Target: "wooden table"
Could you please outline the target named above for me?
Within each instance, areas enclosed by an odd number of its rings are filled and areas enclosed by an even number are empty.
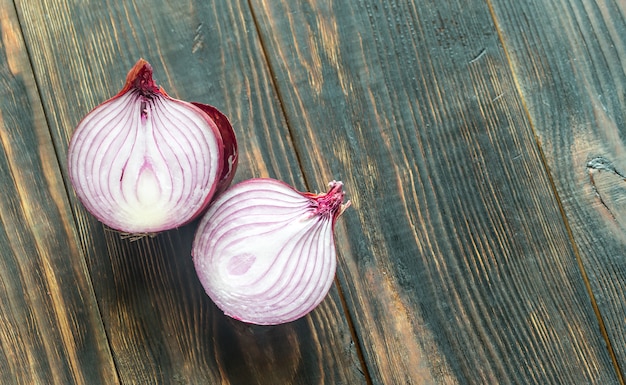
[[[521,1],[517,0],[315,1],[222,0],[204,1],[0,0],[0,219],[0,384],[625,384],[626,361],[626,3],[622,0]],[[189,251],[196,224],[132,242],[108,230],[83,209],[68,183],[66,153],[70,136],[82,116],[122,88],[126,72],[140,56],[152,63],[157,81],[174,97],[214,104],[230,117],[240,142],[240,163],[235,182],[255,177],[276,177],[302,190],[321,191],[331,179],[343,180],[352,205],[336,224],[337,278],[326,300],[306,318],[276,327],[251,326],[226,318],[206,296],[195,275]]]

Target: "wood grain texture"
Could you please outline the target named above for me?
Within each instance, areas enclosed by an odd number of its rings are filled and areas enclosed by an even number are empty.
[[[93,107],[117,92],[123,84],[127,71],[140,56],[153,64],[156,80],[174,97],[213,104],[229,116],[239,138],[240,162],[236,180],[259,176],[273,176],[302,188],[302,177],[274,91],[246,2],[89,1],[73,2],[47,0],[40,2],[16,1],[47,116],[63,170],[68,141],[75,125]],[[247,326],[228,319],[214,307],[195,276],[190,251],[195,224],[151,238],[144,238],[133,242],[105,229],[84,211],[70,191],[79,232],[120,379],[125,384],[219,383],[246,384],[357,384],[365,382],[359,361],[354,359],[351,335],[336,289],[311,315],[291,324],[270,328]]]
[[[623,384],[626,355],[625,323],[626,305],[626,156],[623,128],[626,124],[626,9],[622,2],[610,0],[534,2],[504,0],[351,2],[242,0],[213,2],[20,0],[0,0],[0,248],[0,383],[249,384]],[[249,326],[223,316],[202,291],[189,257],[195,224],[134,242],[106,229],[85,212],[65,184],[67,143],[75,125],[90,109],[118,91],[130,66],[141,56],[153,63],[157,80],[172,96],[214,104],[230,117],[239,139],[241,161],[236,181],[258,176],[278,177],[300,189],[323,190],[330,179],[343,180],[353,205],[337,222],[338,284],[319,308],[300,321],[278,327]]]
[[[118,380],[86,266],[85,258],[80,249],[71,213],[54,150],[12,2],[1,0],[0,6],[0,216],[2,223],[0,232],[0,384],[117,384]]]
[[[319,188],[330,179],[342,179],[353,205],[339,222],[340,278],[374,384],[463,383],[573,383],[618,384],[619,379],[606,348],[556,197],[487,3],[481,1],[337,2],[326,0],[311,2],[250,0],[309,187]],[[559,103],[559,95],[548,95],[546,103]],[[556,32],[546,26],[539,38]]]
[[[622,1],[586,1],[570,0],[522,4],[518,2],[494,0],[492,6],[520,91],[524,97],[529,115],[544,152],[581,260],[605,327],[610,345],[615,352],[616,364],[620,367],[623,382],[626,375],[626,263],[626,89],[626,4]]]

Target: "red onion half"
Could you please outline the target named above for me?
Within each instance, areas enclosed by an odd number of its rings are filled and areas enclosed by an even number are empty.
[[[68,151],[69,178],[80,200],[89,212],[111,228],[131,234],[153,233],[178,227],[189,222],[205,211],[214,194],[227,188],[235,173],[237,162],[237,145],[233,130],[227,118],[214,107],[197,103],[190,103],[172,98],[161,88],[156,85],[152,77],[152,66],[141,58],[128,74],[125,86],[117,95],[92,110],[79,124],[73,134]]]
[[[245,322],[264,325],[280,324],[295,320],[307,314],[325,298],[333,281],[336,268],[336,258],[333,234],[334,223],[351,202],[343,203],[344,195],[341,182],[332,181],[328,192],[320,194],[300,193],[285,183],[272,179],[259,178],[245,181],[230,188],[215,200],[199,224],[192,249],[194,264],[200,281],[209,296],[226,315]]]

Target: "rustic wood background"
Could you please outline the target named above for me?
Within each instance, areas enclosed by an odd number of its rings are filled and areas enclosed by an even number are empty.
[[[382,1],[228,0],[204,1],[0,0],[0,257],[0,384],[625,384],[626,363],[626,3],[622,0],[458,0]],[[266,176],[282,179],[301,190],[320,191],[332,179],[342,180],[353,205],[339,220],[336,230],[339,267],[336,281],[327,299],[306,318],[277,327],[256,327],[228,319],[209,301],[195,275],[189,252],[196,224],[133,242],[107,230],[82,208],[67,181],[66,149],[73,129],[86,113],[122,88],[126,73],[140,56],[152,63],[156,79],[173,97],[213,104],[230,117],[240,142],[240,165],[235,181]]]

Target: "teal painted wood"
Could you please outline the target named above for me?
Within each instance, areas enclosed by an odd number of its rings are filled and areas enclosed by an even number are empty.
[[[618,1],[582,1],[573,0],[532,4],[494,0],[492,6],[521,92],[526,102],[529,116],[542,148],[571,231],[598,310],[623,381],[626,373],[626,202],[626,54],[626,3]]]
[[[156,80],[171,96],[215,105],[230,118],[239,139],[240,161],[236,181],[259,176],[273,176],[302,188],[302,176],[273,87],[246,2],[176,2],[130,1],[114,2],[88,1],[77,3],[50,0],[40,2],[16,1],[50,127],[65,176],[67,143],[75,125],[90,109],[116,93],[122,86],[127,72],[140,56],[153,64]],[[337,291],[333,289],[327,300],[309,316],[291,324],[269,328],[247,326],[227,319],[211,302],[195,276],[190,251],[195,224],[150,238],[133,241],[103,229],[78,203],[73,193],[68,188],[81,240],[120,379],[123,383],[162,384],[178,383],[287,384],[357,384],[365,382]]]
[[[118,380],[83,254],[79,247],[73,220],[47,125],[12,2],[2,0],[0,4],[0,140],[0,298],[0,384],[117,384]]]
[[[342,179],[353,204],[339,225],[340,279],[374,384],[407,383],[620,383],[603,339],[546,169],[488,5],[483,1],[355,2],[251,1],[306,180],[313,189],[332,179]],[[545,21],[541,35],[560,34]]]

